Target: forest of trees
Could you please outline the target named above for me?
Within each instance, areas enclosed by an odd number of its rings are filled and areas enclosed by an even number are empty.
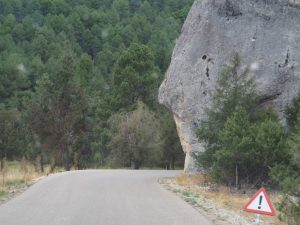
[[[157,90],[170,61],[172,49],[193,0],[171,0],[167,1],[153,0],[0,0],[0,150],[1,168],[5,160],[18,160],[24,157],[33,163],[38,158],[42,165],[46,163],[54,166],[62,166],[68,171],[71,167],[82,168],[104,166],[128,167],[155,166],[172,168],[183,163],[183,155],[171,116],[164,108],[157,103]]]

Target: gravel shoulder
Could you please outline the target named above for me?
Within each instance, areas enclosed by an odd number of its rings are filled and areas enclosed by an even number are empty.
[[[255,214],[245,212],[241,209],[237,210],[230,205],[230,199],[229,203],[223,204],[214,200],[207,195],[203,194],[198,194],[205,192],[202,187],[195,185],[190,186],[180,185],[177,183],[176,178],[164,178],[159,180],[159,182],[163,187],[172,192],[184,200],[192,206],[202,214],[211,220],[214,224],[219,225],[249,225],[254,223],[255,218]],[[277,218],[266,216],[262,216],[261,224],[266,225],[283,225]],[[230,198],[230,196],[227,197]]]

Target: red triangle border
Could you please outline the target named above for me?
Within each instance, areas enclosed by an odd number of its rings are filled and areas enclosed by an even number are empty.
[[[255,194],[243,208],[244,211],[249,212],[260,214],[266,215],[273,216],[277,213],[276,212],[271,202],[269,197],[266,192],[264,188],[263,187],[259,189]],[[252,203],[261,192],[263,192],[266,198],[268,204],[269,204],[271,211],[272,212],[267,212],[259,210],[248,209],[247,207]]]

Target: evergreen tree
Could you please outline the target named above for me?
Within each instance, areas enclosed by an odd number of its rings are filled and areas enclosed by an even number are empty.
[[[1,169],[3,169],[4,163],[4,159],[15,160],[19,159],[23,156],[26,156],[26,152],[28,148],[31,138],[30,130],[26,127],[21,119],[21,115],[20,112],[14,109],[6,109],[0,106],[0,157]]]
[[[133,44],[121,54],[114,68],[113,75],[113,83],[115,100],[118,107],[130,107],[139,100],[143,101],[151,106],[153,99],[149,99],[149,97],[155,81],[155,77],[153,75],[157,70],[154,64],[154,57],[151,49],[144,45],[137,44]]]
[[[288,143],[293,155],[291,162],[287,165],[282,163],[273,168],[271,172],[273,180],[275,180],[279,185],[284,195],[284,196],[280,203],[278,208],[280,212],[280,218],[286,222],[291,225],[295,225],[299,223],[300,219],[300,161],[300,113],[299,96],[294,99],[292,104],[287,108],[287,113],[288,123],[290,126],[290,135]]]
[[[85,116],[88,106],[84,97],[82,90],[74,84],[75,70],[74,60],[71,53],[67,52],[65,55],[61,56],[55,68],[58,68],[56,73],[49,75],[45,74],[39,81],[33,97],[28,107],[29,111],[29,122],[35,133],[39,135],[42,141],[55,159],[57,163],[62,163],[66,170],[69,170],[72,164],[72,159],[76,142],[81,134],[85,129]]]
[[[247,77],[248,69],[240,71],[240,57],[235,53],[230,64],[225,66],[219,77],[218,85],[212,96],[213,102],[212,107],[207,110],[208,117],[207,121],[203,121],[198,133],[200,140],[206,144],[206,151],[196,157],[199,164],[205,168],[210,169],[215,178],[229,184],[235,184],[238,188],[242,182],[256,185],[266,181],[269,177],[270,169],[274,167],[278,164],[283,164],[288,165],[291,159],[291,155],[287,147],[286,135],[275,113],[270,108],[262,108],[258,106],[257,98],[255,92],[255,86],[253,81]]]
[[[202,166],[208,167],[212,166],[214,154],[220,145],[220,131],[222,131],[227,120],[233,113],[238,105],[252,114],[255,114],[252,109],[256,109],[255,95],[255,86],[253,80],[247,78],[248,69],[243,70],[240,72],[241,61],[238,54],[234,53],[230,63],[223,68],[221,72],[218,80],[216,89],[212,95],[212,106],[207,109],[208,120],[202,121],[198,134],[199,140],[206,143],[206,151],[201,158],[203,158]]]
[[[297,97],[296,97],[292,100],[292,104],[286,107],[285,112],[287,120],[287,124],[288,126],[290,131],[293,132],[296,128],[297,120],[298,122],[297,117],[300,111],[300,96]]]

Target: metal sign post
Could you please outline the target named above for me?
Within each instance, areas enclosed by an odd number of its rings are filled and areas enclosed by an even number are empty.
[[[260,225],[260,214],[256,214],[255,224],[254,222],[255,225]]]

